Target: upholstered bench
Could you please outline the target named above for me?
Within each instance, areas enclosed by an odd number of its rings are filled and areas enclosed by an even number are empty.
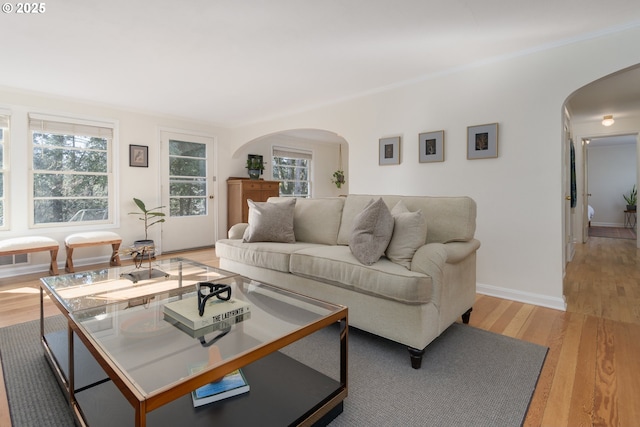
[[[112,247],[112,253],[110,261],[110,266],[121,266],[118,252],[122,239],[116,232],[100,231],[94,232],[84,232],[72,234],[65,238],[66,256],[65,271],[70,273],[74,272],[73,260],[72,259],[74,249],[84,247],[89,247],[93,246],[106,245],[110,244]]]
[[[58,275],[57,258],[59,247],[59,243],[55,240],[51,238],[42,236],[27,236],[25,237],[20,237],[7,239],[0,241],[0,256],[4,256],[22,254],[26,254],[43,251],[50,251],[50,264],[49,273],[52,275]]]

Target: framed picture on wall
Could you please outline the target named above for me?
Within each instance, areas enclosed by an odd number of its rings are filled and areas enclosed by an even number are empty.
[[[498,123],[472,126],[468,126],[468,150],[467,159],[477,159],[494,158],[498,157]]]
[[[440,131],[428,132],[419,134],[419,163],[438,162],[444,162],[444,130]]]
[[[130,167],[148,167],[148,146],[136,145],[130,145]]]
[[[379,139],[379,165],[395,165],[400,164],[400,143],[401,139],[398,135],[397,137],[391,137],[383,138]]]

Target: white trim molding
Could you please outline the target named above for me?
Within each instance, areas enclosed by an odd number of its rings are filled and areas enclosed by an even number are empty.
[[[477,293],[485,295],[521,302],[563,311],[566,311],[566,303],[564,298],[557,298],[544,295],[521,291],[505,288],[477,283],[476,288]]]

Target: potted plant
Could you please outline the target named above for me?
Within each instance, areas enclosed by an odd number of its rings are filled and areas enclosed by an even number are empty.
[[[257,157],[249,157],[246,163],[246,167],[249,173],[249,177],[252,179],[259,179],[260,175],[264,169],[263,162]]]
[[[627,203],[627,210],[631,211],[635,211],[636,210],[637,198],[637,189],[635,184],[634,184],[631,190],[628,194],[623,194],[623,197]]]
[[[333,176],[332,183],[334,183],[335,184],[337,188],[341,188],[342,184],[346,183],[344,173],[342,170],[338,170],[334,172],[332,176]]]
[[[132,199],[139,209],[139,211],[133,212],[129,212],[130,215],[140,215],[138,219],[144,222],[144,229],[145,233],[144,240],[138,240],[134,241],[134,249],[132,253],[135,260],[155,257],[154,241],[148,238],[148,229],[152,226],[159,223],[165,222],[164,213],[159,210],[165,207],[163,206],[147,209],[145,204],[142,200],[135,198]]]

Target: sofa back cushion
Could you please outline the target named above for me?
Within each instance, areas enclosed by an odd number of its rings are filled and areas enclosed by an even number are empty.
[[[355,217],[353,230],[349,242],[350,249],[354,256],[362,263],[366,265],[371,265],[379,260],[384,253],[391,239],[394,227],[394,220],[389,209],[381,198],[375,201],[372,199],[368,205]]]
[[[294,213],[294,232],[296,241],[303,242],[332,245],[336,245],[342,214],[344,203],[344,197],[331,197],[329,198],[297,198]],[[271,197],[267,201],[277,203],[292,199],[287,197]]]
[[[342,219],[338,235],[337,243],[341,245],[348,245],[355,217],[367,204],[371,199],[381,197],[391,210],[401,199],[409,211],[413,212],[421,210],[426,221],[428,230],[426,243],[444,243],[456,241],[468,241],[474,238],[476,223],[476,204],[474,200],[465,196],[456,197],[410,196],[385,195],[381,196],[371,195],[359,195],[351,194],[346,197],[342,214]]]
[[[271,242],[294,243],[296,241],[293,227],[294,221],[294,212],[296,199],[291,199],[285,202],[277,204],[262,202],[254,202],[248,198],[249,211],[248,216],[248,226],[243,235],[243,242],[247,243],[254,242]]]
[[[425,244],[427,233],[427,225],[421,210],[410,212],[401,199],[394,207],[391,212],[394,220],[393,234],[385,253],[386,257],[390,260],[403,266],[408,269],[411,269],[411,262],[416,251]]]

